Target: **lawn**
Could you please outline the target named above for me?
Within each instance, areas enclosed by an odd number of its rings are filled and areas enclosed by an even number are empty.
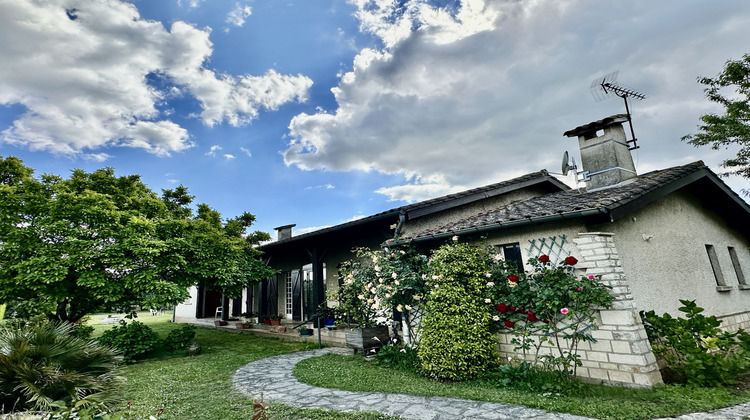
[[[721,388],[690,388],[675,386],[660,386],[649,389],[637,389],[596,385],[584,385],[581,390],[562,395],[550,393],[543,394],[496,386],[484,380],[460,383],[441,383],[430,380],[415,373],[390,369],[376,365],[359,356],[343,356],[331,354],[304,360],[295,367],[294,374],[301,381],[311,385],[353,391],[406,393],[416,395],[448,397],[515,404],[552,411],[563,412],[604,419],[636,419],[672,416],[690,412],[706,411],[750,401],[750,392]]]
[[[160,353],[154,357],[123,368],[121,374],[126,380],[123,392],[124,399],[121,405],[121,412],[130,412],[130,418],[147,418],[161,409],[165,410],[159,419],[250,419],[253,413],[253,400],[235,390],[231,382],[231,376],[240,367],[250,362],[270,356],[309,349],[311,344],[261,337],[245,332],[241,334],[209,328],[198,328],[196,338],[203,348],[203,352],[197,356],[190,357],[183,354]],[[267,414],[272,419],[384,419],[389,417],[374,414],[362,414],[340,413],[321,410],[298,409],[282,404],[271,404]],[[171,312],[153,317],[144,312],[139,314],[137,320],[149,325],[163,338],[172,329],[181,325],[169,323]],[[88,323],[95,327],[95,336],[112,327],[99,323],[107,315],[94,315]],[[131,403],[130,409],[126,405],[127,401]]]
[[[463,383],[437,383],[413,373],[380,367],[359,357],[328,355],[304,360],[295,369],[295,376],[311,385],[357,391],[398,392],[417,395],[440,396],[524,405],[530,407],[607,419],[634,419],[672,416],[689,412],[705,411],[750,401],[750,391],[722,388],[691,388],[672,386],[661,386],[650,389],[634,389],[588,385],[581,390],[565,395],[535,393],[500,387],[481,380]],[[247,331],[238,332],[220,331],[209,328],[198,328],[196,340],[204,347],[199,356],[189,357],[181,353],[171,354],[162,352],[149,359],[123,368],[121,374],[126,380],[121,411],[131,411],[131,418],[147,418],[161,408],[165,411],[159,418],[236,419],[249,419],[253,412],[253,400],[232,388],[231,376],[240,366],[265,357],[312,348],[311,344],[257,336]],[[299,409],[282,404],[271,403],[267,414],[273,419],[383,419],[388,417],[372,413],[342,413],[320,410]],[[162,337],[181,325],[169,323],[171,312],[154,317],[145,312],[137,319],[151,326]],[[106,315],[94,315],[89,324],[95,327],[96,336],[112,326],[99,324]]]

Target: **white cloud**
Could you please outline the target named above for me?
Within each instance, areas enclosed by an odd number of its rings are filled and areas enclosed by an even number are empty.
[[[233,126],[241,126],[256,118],[260,109],[274,110],[290,101],[306,99],[311,80],[304,76],[282,75],[270,69],[263,76],[219,74],[206,66],[213,52],[209,28],[200,29],[181,21],[174,22],[168,30],[158,21],[142,19],[135,5],[120,0],[53,0],[42,2],[27,0],[0,0],[0,57],[4,58],[0,71],[0,105],[23,105],[27,110],[0,134],[0,140],[17,146],[66,154],[77,154],[103,147],[118,146],[141,148],[152,154],[165,156],[193,147],[188,131],[169,119],[173,110],[160,111],[159,106],[183,95],[193,96],[201,106],[200,117],[207,126],[226,122]],[[149,76],[160,78],[170,85],[161,90],[147,82]],[[197,7],[200,2],[191,0],[189,7]]]
[[[217,152],[223,149],[221,146],[217,145],[213,145],[208,152],[205,153],[206,156],[212,156],[212,157],[216,156],[216,152]]]
[[[177,2],[178,6],[183,7],[183,5],[185,5],[189,8],[196,8],[200,6],[200,4],[204,2],[206,0],[189,0],[185,1],[181,0],[177,0]]]
[[[84,160],[98,162],[103,162],[110,158],[111,156],[105,153],[97,153],[95,154],[83,154],[82,157]]]
[[[712,165],[725,158],[707,149],[698,151],[678,140],[682,135],[694,132],[700,114],[713,110],[696,81],[697,75],[717,75],[726,59],[741,57],[747,50],[746,39],[750,38],[750,3],[684,1],[636,2],[573,0],[554,2],[507,2],[467,0],[438,9],[421,0],[350,0],[356,7],[361,29],[381,38],[383,49],[364,49],[355,57],[352,71],[343,74],[337,87],[332,89],[338,105],[334,112],[299,114],[290,122],[290,144],[284,155],[286,163],[305,169],[360,170],[404,175],[405,185],[386,186],[377,191],[394,200],[412,201],[504,179],[544,168],[557,171],[563,150],[577,154],[576,140],[562,137],[564,131],[625,110],[621,100],[595,103],[588,91],[592,79],[619,69],[621,83],[649,93],[647,100],[631,104],[640,148],[634,156],[640,168],[663,167],[666,158],[685,163],[698,155]]]
[[[239,3],[235,3],[234,9],[229,12],[226,18],[226,22],[231,25],[238,27],[242,27],[247,19],[252,13],[252,8],[248,5],[242,5]]]
[[[331,184],[323,184],[325,185],[310,186],[303,188],[306,190],[325,189],[335,189],[335,186]]]
[[[249,157],[252,157],[252,153],[251,152],[248,148],[242,147],[240,147],[240,150]]]
[[[230,154],[224,154],[223,157],[227,160],[232,160],[236,158],[234,155]]]

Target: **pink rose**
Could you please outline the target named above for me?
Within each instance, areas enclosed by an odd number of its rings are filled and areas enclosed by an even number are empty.
[[[582,287],[577,287],[576,290],[580,292],[581,290],[582,292]]]
[[[567,308],[563,308],[559,311],[564,315],[567,315],[569,313],[569,309]]]

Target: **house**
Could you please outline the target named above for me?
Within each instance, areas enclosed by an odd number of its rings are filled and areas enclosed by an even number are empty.
[[[601,275],[604,282],[612,286],[616,299],[611,309],[600,311],[597,322],[599,329],[593,332],[596,342],[583,344],[579,350],[583,363],[577,375],[594,380],[646,387],[662,381],[638,312],[646,309],[678,315],[679,299],[695,299],[707,312],[722,319],[724,329],[750,328],[750,206],[700,161],[637,175],[624,129],[625,115],[617,115],[569,130],[565,135],[578,138],[586,187],[571,189],[543,171],[476,189],[394,209],[359,220],[294,237],[289,226],[279,228],[279,240],[261,247],[270,264],[281,272],[276,278],[263,281],[250,300],[266,313],[285,312],[290,319],[303,320],[324,297],[324,291],[338,288],[337,266],[351,257],[350,248],[357,246],[371,247],[409,243],[422,249],[436,248],[455,235],[462,241],[492,245],[507,258],[525,266],[529,258],[545,253],[557,261],[571,255],[580,260],[576,267],[581,275]],[[513,352],[508,336],[501,338],[501,351],[509,356]]]

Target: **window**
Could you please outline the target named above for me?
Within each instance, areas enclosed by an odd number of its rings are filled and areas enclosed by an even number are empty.
[[[746,280],[739,261],[736,251],[734,247],[728,247],[728,250],[732,263],[736,276],[740,285],[747,285]]]
[[[505,260],[509,262],[515,262],[520,273],[524,272],[524,266],[519,243],[510,243],[508,244],[498,245],[497,248],[502,254]]]
[[[705,246],[717,286],[717,291],[727,291],[731,289],[731,287],[727,286],[722,273],[717,254],[713,245],[707,244]]]

